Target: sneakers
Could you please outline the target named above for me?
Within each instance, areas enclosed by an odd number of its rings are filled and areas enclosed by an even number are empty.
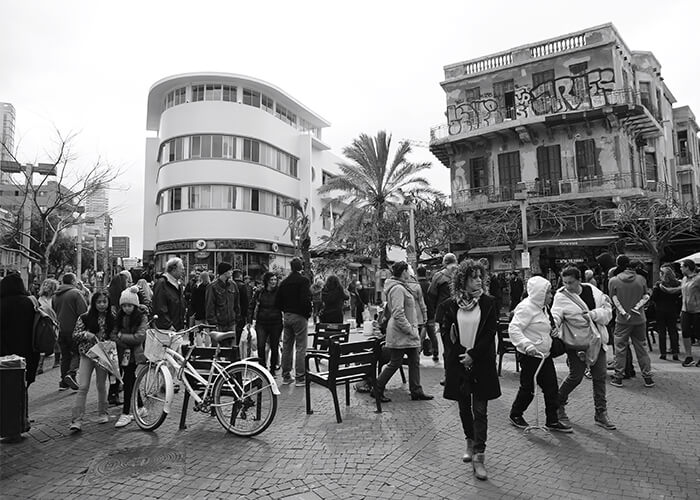
[[[82,425],[80,421],[75,421],[71,422],[69,429],[72,432],[80,432],[82,429]]]
[[[559,421],[553,423],[545,425],[547,429],[558,432],[567,433],[571,433],[574,431],[573,430],[571,426]]]
[[[66,384],[62,381],[60,382],[59,383],[59,391],[64,391],[68,389],[69,388],[67,384]]]
[[[693,366],[694,362],[694,361],[693,357],[689,357],[686,357],[682,364],[683,367],[689,367]]]
[[[411,400],[416,401],[420,400],[421,401],[425,401],[434,399],[434,396],[425,394],[426,393],[420,392],[421,393],[411,394]]]
[[[115,424],[115,428],[119,428],[124,427],[133,421],[133,416],[130,414],[121,414],[119,418]]]
[[[650,376],[646,377],[643,377],[645,387],[650,388],[655,386],[655,384],[652,377]]]
[[[78,390],[79,386],[75,380],[72,375],[66,375],[63,379],[63,383],[69,388],[73,390]]]
[[[608,430],[615,430],[616,426],[608,419],[607,412],[603,412],[596,414],[594,420],[596,425],[600,426]]]
[[[569,423],[569,418],[567,414],[566,413],[565,408],[564,406],[560,406],[557,411],[557,415],[560,422]]]
[[[96,423],[99,424],[105,424],[109,422],[109,415],[107,414],[101,414],[103,415],[99,415],[95,420]]]
[[[524,429],[529,426],[529,425],[522,416],[516,416],[510,415],[509,419],[512,425],[518,428],[523,429]]]
[[[296,387],[305,387],[305,380],[303,379],[296,379],[295,386]]]
[[[281,382],[285,385],[288,385],[293,383],[294,381],[294,379],[288,376],[287,377],[283,377],[283,381]]]
[[[667,360],[667,358],[666,354],[661,354],[659,357],[660,360]]]
[[[616,387],[623,387],[622,380],[621,378],[616,376],[613,376],[612,375],[610,384]]]
[[[673,354],[672,356],[672,360],[677,361],[679,361],[679,358],[677,354]]]

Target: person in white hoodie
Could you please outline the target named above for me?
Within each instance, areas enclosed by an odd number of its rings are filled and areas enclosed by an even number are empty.
[[[521,366],[520,379],[520,387],[510,411],[510,421],[515,426],[523,429],[529,426],[522,415],[534,398],[534,375],[542,359],[546,358],[538,376],[537,383],[542,389],[544,395],[546,411],[546,427],[550,430],[569,433],[573,431],[570,425],[559,421],[557,412],[558,408],[558,385],[555,368],[550,353],[552,342],[552,336],[556,331],[546,309],[552,298],[551,282],[540,276],[534,276],[527,281],[527,297],[516,306],[508,331],[510,340],[518,351],[518,358]]]
[[[593,285],[581,282],[581,275],[579,269],[567,266],[561,273],[564,286],[555,293],[551,311],[555,324],[558,329],[564,324],[573,330],[577,329],[592,335],[589,350],[595,350],[584,354],[586,361],[582,360],[577,351],[567,350],[569,369],[569,375],[560,387],[558,417],[561,422],[569,424],[569,418],[565,410],[569,395],[582,381],[586,367],[590,366],[591,371],[595,412],[594,420],[596,424],[609,430],[613,430],[617,427],[609,420],[607,413],[606,388],[606,354],[609,337],[606,326],[612,318],[612,308],[609,298]]]

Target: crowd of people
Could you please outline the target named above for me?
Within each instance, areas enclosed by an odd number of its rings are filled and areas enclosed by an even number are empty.
[[[648,323],[655,320],[662,360],[680,360],[679,321],[684,352],[683,367],[698,366],[692,355],[692,343],[700,338],[700,275],[693,260],[682,261],[679,280],[672,265],[664,265],[651,291],[641,268],[622,254],[603,279],[569,266],[560,273],[558,285],[537,274],[524,281],[518,273],[512,273],[506,288],[502,276],[489,274],[483,262],[466,259],[461,262],[449,252],[430,279],[424,266],[414,272],[406,262],[396,262],[383,286],[384,312],[374,321],[384,335],[383,367],[374,387],[366,387],[373,397],[390,403],[385,386],[402,364],[408,364],[408,388],[412,401],[432,400],[420,382],[420,352],[439,363],[442,344],[444,398],[457,401],[467,448],[462,459],[472,465],[475,477],[486,480],[487,402],[502,396],[495,362],[498,321],[508,321],[508,337],[519,353],[520,385],[510,409],[509,421],[518,428],[530,427],[523,414],[533,400],[535,383],[541,387],[545,402],[546,428],[559,432],[574,432],[566,410],[569,397],[587,374],[592,378],[594,422],[609,431],[616,428],[607,411],[606,372],[612,368],[611,385],[621,387],[631,365],[630,342],[634,349],[645,387],[654,387],[651,361],[645,345]],[[237,331],[236,346],[246,325],[256,328],[258,360],[285,384],[304,385],[309,319],[326,323],[344,323],[346,303],[351,300],[350,314],[358,327],[368,320],[367,298],[360,293],[361,283],[352,281],[346,288],[335,274],[311,283],[303,273],[302,260],[292,259],[287,277],[266,271],[258,285],[229,263],[219,262],[215,275],[204,270],[187,279],[182,259],[172,258],[152,284],[141,278],[134,286],[130,271],[120,271],[105,288],[90,293],[71,272],[63,275],[60,280],[46,279],[37,290],[39,303],[54,312],[60,330],[54,355],[41,355],[32,348],[34,306],[19,275],[8,275],[0,284],[2,314],[0,355],[18,354],[26,359],[26,385],[30,386],[51,356],[58,371],[58,389],[76,391],[69,430],[81,432],[86,411],[86,398],[93,380],[97,394],[97,424],[110,422],[109,406],[122,406],[114,427],[121,428],[132,423],[131,394],[139,365],[145,361],[143,345],[151,318],[158,329],[181,330],[192,324],[214,324],[219,331]],[[87,355],[96,342],[115,341],[120,368],[119,376],[110,375]],[[560,386],[553,358],[565,355],[569,372]],[[612,348],[615,354],[608,363],[608,349]],[[509,307],[503,302],[508,289]],[[193,345],[202,339],[189,338]]]

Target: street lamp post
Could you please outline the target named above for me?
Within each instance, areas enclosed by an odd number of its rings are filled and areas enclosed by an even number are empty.
[[[85,206],[78,206],[73,214],[74,218],[78,221],[77,250],[76,261],[76,273],[79,281],[82,279],[82,250],[83,228],[83,224],[85,216]]]
[[[530,268],[530,257],[528,245],[528,233],[527,218],[528,196],[527,191],[521,191],[514,193],[514,199],[518,201],[520,206],[521,218],[522,243],[523,249],[521,259],[521,265],[527,272]]]
[[[415,204],[412,203],[398,208],[401,211],[409,211],[409,247],[407,250],[407,261],[413,266],[414,270],[417,270],[418,264],[418,257],[416,245],[415,228]]]

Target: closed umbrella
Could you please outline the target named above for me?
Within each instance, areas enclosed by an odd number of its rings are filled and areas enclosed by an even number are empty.
[[[116,343],[112,341],[104,341],[102,342],[98,342],[87,352],[87,356],[93,360],[99,366],[104,369],[113,376],[120,382],[122,382],[117,353]]]

